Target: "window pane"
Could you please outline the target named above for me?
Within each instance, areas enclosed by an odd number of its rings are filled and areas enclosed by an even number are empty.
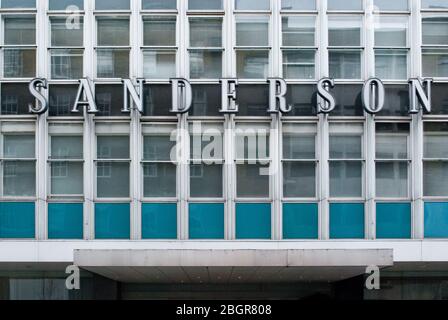
[[[49,0],[49,10],[64,10],[62,11],[68,10],[68,8],[72,6],[76,6],[79,10],[83,10],[84,8],[84,0]]]
[[[268,166],[263,166],[256,164],[247,164],[243,165],[237,165],[237,197],[244,198],[269,198],[269,174],[261,174],[270,169]]]
[[[222,198],[223,194],[223,169],[222,165],[213,165],[202,164],[198,165],[190,165],[190,196],[196,198]]]
[[[375,16],[375,46],[405,47],[407,44],[407,40],[408,18],[394,17],[381,17]]]
[[[35,8],[36,6],[36,0],[3,0],[0,2],[1,4],[1,8]]]
[[[144,177],[144,197],[163,198],[169,197],[173,198],[176,197],[176,165],[169,163],[146,163],[143,165]]]
[[[16,159],[35,158],[35,139],[34,135],[5,135],[3,143],[4,157],[9,159],[16,158]]]
[[[448,2],[445,0],[420,0],[422,1],[421,5],[423,9],[447,9],[448,7]]]
[[[361,79],[361,51],[340,51],[332,50],[329,52],[330,70],[330,77],[338,79]]]
[[[95,9],[98,10],[129,10],[130,8],[130,0],[95,0]]]
[[[448,123],[425,123],[424,126],[425,133],[424,140],[424,157],[437,159],[438,158],[448,158]]]
[[[362,162],[343,162],[339,161],[337,162],[330,162],[330,197],[362,197]]]
[[[253,79],[253,78],[262,79],[267,78],[268,73],[269,61],[269,50],[237,50],[237,74],[238,78]]]
[[[448,77],[448,50],[444,49],[422,49],[422,57],[423,77]]]
[[[448,196],[448,162],[424,162],[424,196],[432,196],[434,197],[441,196],[445,197]]]
[[[361,46],[361,31],[362,17],[342,17],[340,16],[336,17],[330,16],[328,22],[329,34],[328,34],[330,46]]]
[[[117,18],[101,18],[97,20],[98,30],[97,36],[98,38],[97,42],[99,46],[129,46],[129,19]]]
[[[222,10],[223,8],[222,0],[189,0],[189,9],[192,10]]]
[[[386,0],[374,0],[374,6],[378,7],[380,11],[405,11],[409,10],[408,4],[408,0],[392,0],[394,1]]]
[[[448,17],[432,16],[430,17],[424,17],[422,20],[422,40],[424,45],[432,45],[430,44],[439,45],[448,45]]]
[[[56,195],[79,195],[83,194],[83,163],[63,162],[51,162],[51,194]]]
[[[268,10],[270,9],[270,5],[269,0],[259,0],[255,1],[251,0],[235,0],[235,9],[238,10]]]
[[[51,18],[51,46],[83,46],[83,19],[79,17],[79,27],[76,28],[71,24],[72,20],[67,21],[67,18]]]
[[[35,104],[35,98],[30,94],[27,83],[2,83],[1,86],[1,115],[16,115],[18,114],[29,115],[29,110],[28,106],[30,103]]]
[[[315,60],[316,50],[283,50],[283,73],[285,78],[290,79],[315,79]]]
[[[176,46],[176,17],[144,17],[144,46]]]
[[[251,160],[258,159],[269,159],[269,138],[270,130],[268,126],[264,127],[263,126],[250,128],[250,124],[247,126],[237,126],[235,134],[235,138],[236,158],[240,160],[247,159]]]
[[[97,84],[95,87],[95,97],[97,106],[99,111],[96,115],[99,116],[126,116],[122,113],[123,103],[124,101],[123,86],[118,84],[103,85]]]
[[[362,0],[343,0],[345,1],[337,0],[328,0],[328,10],[361,10],[363,9],[363,5]]]
[[[98,159],[129,159],[130,152],[129,137],[127,136],[97,136],[97,155]]]
[[[190,26],[190,47],[222,47],[222,18],[192,18],[189,20]]]
[[[173,9],[173,10],[177,8],[177,4],[176,1],[178,0],[142,0],[142,9],[145,10],[168,10]]]
[[[171,141],[169,135],[153,135],[149,136],[144,136],[144,152],[143,156],[144,160],[149,161],[175,161],[175,159],[171,159],[171,153],[175,154],[176,141]]]
[[[378,78],[383,79],[407,79],[407,58],[408,50],[390,50],[376,49],[375,52],[375,73]]]
[[[283,189],[284,197],[291,198],[311,198],[315,197],[316,193],[316,166],[314,162],[285,162],[283,165]]]
[[[51,136],[51,159],[83,159],[83,136]]]
[[[78,90],[78,85],[50,85],[49,90],[49,116],[79,116],[79,114],[71,113],[71,110],[74,104]]]
[[[362,158],[362,136],[352,136],[348,135],[346,136],[330,136],[330,159],[358,159]]]
[[[221,102],[221,85],[192,85],[193,94],[193,98],[192,107],[189,112],[189,116],[223,116],[219,112],[219,106]]]
[[[408,136],[381,135],[376,135],[376,157],[379,159],[408,159]]]
[[[216,79],[221,78],[222,74],[222,51],[206,50],[191,50],[190,53],[190,77],[194,79],[200,79],[198,78],[207,79]]]
[[[383,198],[404,198],[408,197],[408,162],[384,163],[381,162],[376,164],[376,196]]]
[[[97,162],[97,196],[102,198],[125,197],[129,197],[129,163],[103,162]]]
[[[128,78],[129,74],[129,49],[97,49],[97,78]]]
[[[144,64],[143,68],[144,68],[143,72],[146,79],[167,79],[175,77],[176,73],[176,51],[167,51],[145,50],[143,53]]]
[[[315,159],[316,157],[315,149],[316,133],[294,133],[295,130],[299,131],[301,128],[298,126],[294,126],[285,126],[283,130],[288,132],[283,133],[283,159]],[[313,131],[317,130],[315,126],[312,127]]]
[[[3,170],[4,196],[17,196],[21,197],[26,196],[35,196],[35,188],[36,183],[35,176],[36,166],[34,161],[4,161]]]
[[[7,49],[5,48],[3,52],[4,54],[4,78],[30,78],[35,77],[36,73],[36,49]]]
[[[236,17],[236,46],[269,46],[269,18],[264,16],[260,17],[250,17],[247,16],[243,17]]]
[[[35,18],[4,18],[4,43],[7,45],[33,45],[36,43],[36,39]]]
[[[316,10],[316,5],[315,0],[282,0],[281,9],[284,10]]]
[[[298,17],[282,17],[282,28],[283,46],[315,46],[315,17],[313,16],[305,17],[307,16],[302,16]]]
[[[146,84],[144,87],[144,106],[145,116],[174,116],[170,111],[172,105],[172,96],[171,98],[172,91],[170,85],[162,84]]]
[[[83,50],[61,49],[51,49],[51,73],[52,79],[81,79],[83,75]]]

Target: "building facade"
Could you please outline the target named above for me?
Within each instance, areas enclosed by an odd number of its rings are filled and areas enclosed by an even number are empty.
[[[369,264],[384,267],[386,289],[361,293],[364,298],[448,298],[448,204],[448,0],[0,0],[0,151],[0,296],[7,299],[91,297],[96,282],[125,298],[202,297],[225,285],[242,287],[229,296],[255,297],[266,285],[266,296],[297,298],[321,292],[333,296],[341,281],[362,275]],[[431,78],[431,109],[410,114],[409,79]],[[362,90],[366,79],[380,78],[385,87],[384,109],[371,115],[363,107]],[[172,113],[172,78],[186,78],[192,86],[192,106],[187,113]],[[290,113],[269,113],[269,78],[283,78],[288,86],[286,98]],[[335,106],[331,113],[318,113],[317,82],[323,78],[333,78]],[[65,266],[74,264],[85,270],[86,292],[79,294],[64,290]],[[122,79],[142,80],[143,111],[121,112],[132,100],[123,89]],[[91,87],[98,112],[92,115],[86,107],[74,112],[80,80],[86,78]],[[223,98],[221,79],[238,79],[235,95],[238,113],[221,113]],[[39,115],[30,113],[29,106],[39,105],[28,86],[34,78],[44,78],[49,84],[41,91],[48,103],[48,111]],[[174,285],[184,296],[171,295],[167,285]],[[310,290],[299,285],[310,280],[313,284]]]

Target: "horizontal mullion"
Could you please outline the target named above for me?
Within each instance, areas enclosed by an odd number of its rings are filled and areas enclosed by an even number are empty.
[[[0,158],[0,161],[3,162],[37,162],[37,158]]]
[[[131,159],[94,159],[93,161],[98,163],[103,162],[101,163],[116,162],[131,162]]]
[[[193,51],[197,50],[206,51],[225,51],[225,48],[223,47],[190,47],[186,49],[189,51]]]
[[[317,163],[320,161],[317,159],[282,159],[281,162],[304,162],[313,163]]]
[[[176,161],[174,162],[170,160],[141,160],[143,161],[139,161],[143,164],[159,164],[157,163],[164,164],[171,164],[176,165],[180,162]]]

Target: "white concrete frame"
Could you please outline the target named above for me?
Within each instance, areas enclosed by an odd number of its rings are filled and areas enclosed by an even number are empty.
[[[234,128],[237,122],[259,121],[271,124],[271,128],[281,128],[282,122],[312,122],[318,124],[317,151],[318,166],[317,175],[319,189],[316,200],[319,204],[319,240],[329,240],[329,208],[328,127],[331,122],[354,122],[363,123],[365,128],[364,140],[365,158],[364,186],[365,194],[362,200],[365,204],[366,239],[375,239],[375,129],[375,120],[402,121],[411,122],[411,150],[412,160],[410,177],[412,208],[412,239],[423,239],[424,234],[422,153],[423,149],[423,120],[448,121],[448,116],[424,116],[420,114],[407,117],[380,117],[367,115],[363,117],[337,117],[322,115],[315,117],[290,117],[272,116],[247,118],[231,115],[215,118],[209,117],[205,119],[221,121],[226,129]],[[2,120],[25,120],[36,121],[37,168],[36,221],[36,239],[47,240],[47,197],[49,193],[47,160],[48,152],[48,124],[53,122],[84,121],[84,234],[85,240],[94,240],[94,202],[101,202],[105,199],[95,199],[95,124],[99,122],[124,122],[130,124],[131,154],[131,196],[127,199],[113,199],[117,202],[129,201],[131,205],[131,240],[141,239],[141,212],[142,186],[141,161],[142,157],[141,128],[143,123],[152,122],[177,123],[178,129],[187,129],[189,121],[202,119],[183,115],[176,117],[142,117],[134,110],[130,117],[96,117],[87,114],[83,117],[53,118],[43,115],[38,118],[34,116],[1,116]],[[142,44],[142,14],[177,14],[177,76],[189,78],[188,49],[188,16],[223,16],[223,77],[236,77],[235,40],[235,27],[234,0],[224,0],[224,10],[216,12],[187,12],[187,1],[178,0],[178,11],[140,11],[140,0],[131,0],[131,11],[94,13],[94,0],[84,0],[85,6],[81,13],[84,17],[84,76],[94,79],[96,83],[119,83],[119,79],[96,79],[95,47],[96,46],[96,15],[121,15],[130,16],[130,78],[143,77]],[[64,15],[60,12],[47,12],[48,0],[37,0],[37,10],[0,10],[0,16],[26,13],[36,15],[37,41],[37,76],[50,79],[48,44],[50,15]],[[235,217],[236,181],[234,160],[234,141],[228,133],[225,138],[224,194],[225,198],[225,239],[235,240]],[[270,15],[270,59],[269,76],[282,77],[281,32],[281,15],[280,0],[271,0],[271,11],[244,12],[244,14]],[[410,12],[393,13],[410,17],[409,30],[409,77],[421,76],[421,13],[419,0],[410,0]],[[328,45],[326,0],[317,0],[317,11],[307,12],[283,12],[288,15],[301,14],[317,15],[316,38],[318,46],[316,58],[316,79],[328,76]],[[180,160],[178,172],[178,240],[188,240],[188,155],[186,151]],[[339,83],[361,83],[374,74],[373,28],[368,28],[371,12],[366,10],[362,12],[337,12],[337,14],[358,14],[364,16],[363,34],[365,39],[362,59],[363,77],[358,81],[335,81]],[[280,169],[270,180],[271,197],[263,202],[272,202],[272,240],[282,240],[282,177]],[[280,168],[281,134],[271,136],[271,152],[273,165]],[[31,79],[0,79],[1,83],[16,82],[27,82]],[[75,84],[76,81],[50,80],[50,84]],[[195,80],[191,83],[218,83],[217,79],[204,81]],[[388,84],[405,84],[407,81],[384,81]],[[295,80],[287,82],[301,84],[316,82]],[[374,0],[365,0],[365,8],[370,8]],[[241,83],[264,83],[256,80],[242,80]],[[188,140],[183,139],[184,150],[188,150]],[[437,200],[448,201],[448,196]],[[342,199],[356,202],[360,199]],[[448,82],[445,78],[436,81]],[[448,14],[448,10],[437,10]]]

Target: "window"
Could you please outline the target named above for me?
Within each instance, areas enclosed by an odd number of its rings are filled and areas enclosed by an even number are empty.
[[[344,1],[338,0],[328,0],[327,3],[328,10],[349,11],[358,11],[363,10],[363,0],[342,0]]]
[[[83,10],[84,8],[84,1],[82,0],[49,0],[49,10],[60,11],[67,11],[65,10],[75,11],[75,6],[79,10]]]
[[[97,135],[97,158],[96,162],[97,190],[97,198],[129,198],[130,192],[130,152],[129,125],[121,124],[113,125],[109,123],[104,123],[96,125]]]
[[[0,3],[0,7],[5,9],[9,9],[36,8],[36,0],[2,0]]]
[[[190,56],[190,78],[195,79],[203,78],[210,79],[219,79],[222,75],[222,57],[223,53],[222,36],[222,18],[189,18],[190,28],[190,48],[189,52]]]
[[[337,124],[335,123],[330,125],[330,148],[329,152],[330,182],[330,197],[335,198],[363,198],[363,185],[362,181],[363,173],[363,125],[359,124]]]
[[[35,16],[17,15],[12,16],[8,16],[3,19],[4,26],[3,63],[3,74],[5,78],[33,78],[36,74],[36,51],[35,47],[36,41],[36,33]]]
[[[97,17],[97,45],[96,49],[97,57],[97,78],[128,78],[129,74],[129,55],[130,51],[129,46],[130,42],[129,25],[129,18]]]
[[[392,1],[388,0],[374,0],[374,6],[380,10],[378,11],[409,11],[408,0],[396,0]]]
[[[223,198],[223,163],[224,159],[223,148],[223,128],[221,124],[196,123],[190,124],[190,198]]]
[[[255,1],[251,0],[235,0],[235,9],[238,10],[269,10],[270,8],[270,0],[259,0]]]
[[[409,188],[408,175],[410,162],[409,159],[409,151],[410,125],[407,123],[376,123],[376,198],[409,198]]]
[[[175,10],[177,7],[177,0],[142,0],[142,9],[145,10]]]
[[[269,187],[269,171],[270,167],[269,148],[269,126],[264,124],[250,123],[241,123],[236,126],[235,134],[237,183],[237,198],[269,198],[270,194]]]
[[[314,16],[283,16],[282,18],[283,72],[284,78],[291,79],[315,79],[315,58],[317,49],[315,41],[316,17]]]
[[[188,5],[189,3],[188,9],[191,10],[223,10],[223,5],[222,0],[189,0]]]
[[[176,154],[176,125],[152,125],[143,126],[143,155],[142,166],[144,182],[143,187],[144,198],[176,198],[177,193],[176,184],[177,161]]]
[[[73,25],[67,25],[67,17],[60,18],[58,17],[51,17],[51,47],[50,51],[51,59],[51,75],[52,79],[80,79],[83,75],[83,21],[82,17]]]
[[[267,78],[268,73],[270,48],[269,50],[269,17],[265,16],[236,16],[236,48],[237,70],[237,77],[247,79],[262,79]]]
[[[176,55],[177,51],[176,32],[176,16],[145,16],[143,19],[144,39],[143,58],[144,63],[143,70],[144,77],[148,79],[168,79],[176,76]]]
[[[83,192],[83,130],[82,125],[69,125],[65,123],[57,123],[49,125],[50,141],[50,150],[49,159],[51,176],[50,181],[50,194],[53,196],[82,196]]]
[[[316,147],[317,126],[314,124],[283,124],[283,197],[288,198],[316,198],[316,168],[317,164]]]
[[[376,76],[382,79],[407,79],[408,72],[407,71],[408,43],[407,39],[408,21],[408,17],[393,17],[375,16],[375,64]]]
[[[330,16],[328,25],[329,48],[329,70],[331,78],[342,79],[361,79],[361,73],[362,41],[363,41],[361,33],[362,17],[360,16]]]
[[[0,93],[1,91],[1,115],[29,115],[29,110],[28,105],[31,103],[35,103],[35,98],[30,94],[27,83],[2,83]]]
[[[448,77],[448,67],[446,62],[448,57],[448,49],[446,49],[446,45],[448,45],[448,17],[437,15],[424,15],[422,19],[422,60],[423,76],[428,77]]]
[[[130,10],[130,0],[95,0],[95,9],[98,10]]]
[[[8,123],[4,122],[2,125],[3,153],[2,161],[3,183],[3,197],[35,197],[36,187],[36,167],[35,144],[34,126],[30,124]]]
[[[424,179],[423,183],[424,189],[424,196],[429,197],[444,197],[448,196],[448,123],[442,122],[426,122],[424,125],[424,154],[423,171]]]
[[[316,10],[316,0],[282,0],[281,4],[281,8],[282,10],[303,11],[312,11]]]

